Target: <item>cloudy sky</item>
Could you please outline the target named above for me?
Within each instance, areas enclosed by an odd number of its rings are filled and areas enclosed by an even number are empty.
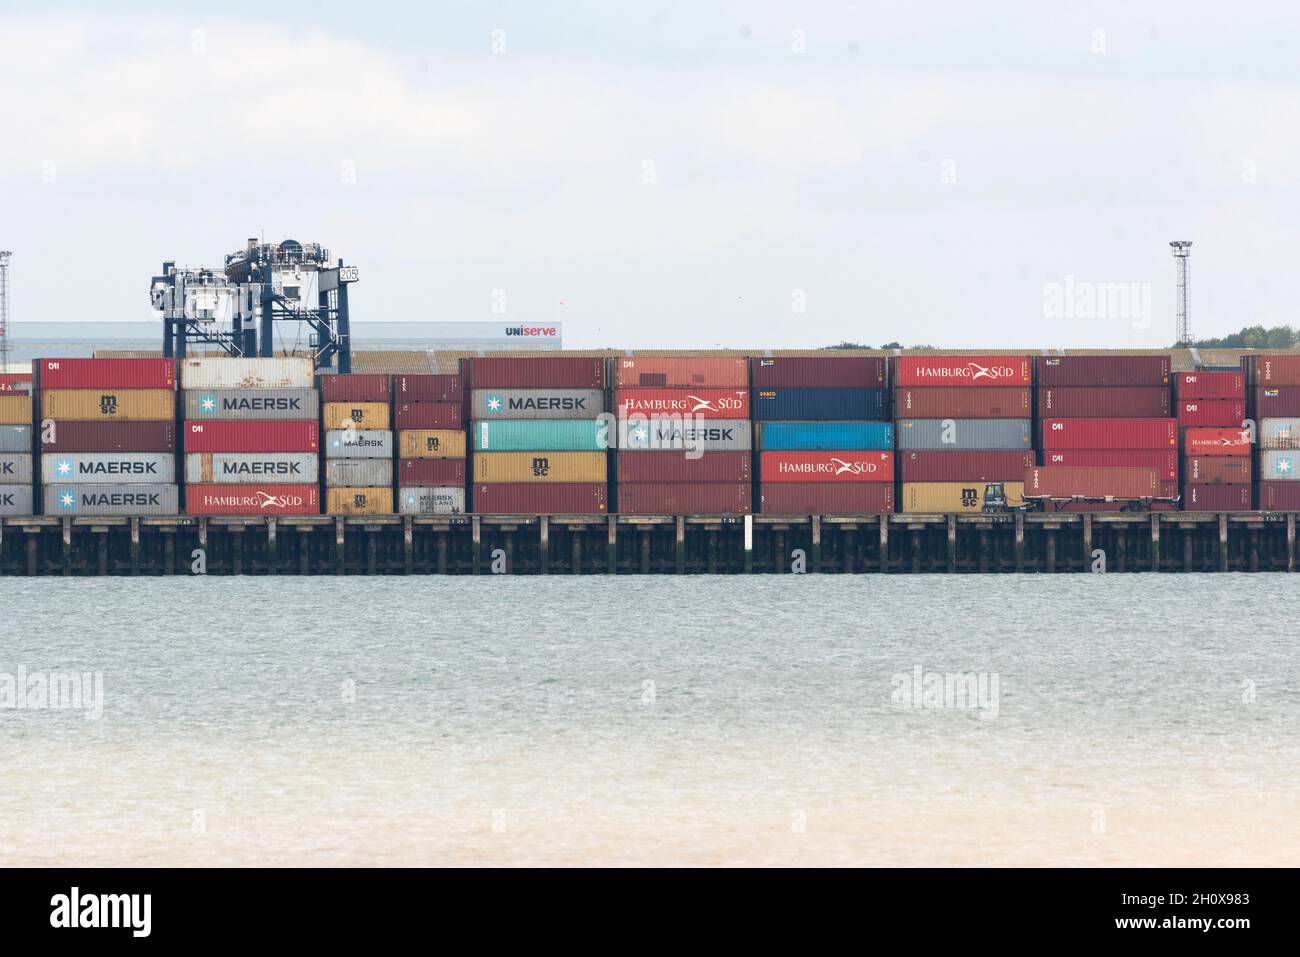
[[[1300,6],[1287,3],[962,3],[570,2],[206,4],[116,2],[111,16],[92,3],[7,1],[0,16],[0,77],[5,93],[0,132],[0,248],[13,250],[14,320],[146,319],[148,281],[163,259],[213,265],[250,235],[323,242],[362,270],[352,305],[356,320],[500,320],[562,320],[570,347],[806,347],[846,340],[970,346],[1164,346],[1173,338],[1173,239],[1193,239],[1193,333],[1209,337],[1255,323],[1296,323],[1293,234],[1300,219]]]

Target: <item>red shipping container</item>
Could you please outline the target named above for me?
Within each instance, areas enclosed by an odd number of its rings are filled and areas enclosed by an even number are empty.
[[[1040,356],[1036,358],[1036,378],[1039,387],[1076,386],[1080,387],[1157,386],[1168,386],[1170,382],[1171,362],[1169,355],[1080,355],[1076,356]]]
[[[318,377],[322,402],[381,402],[386,403],[391,401],[391,384],[389,374],[323,374]]]
[[[701,389],[636,389],[618,389],[615,393],[619,419],[634,415],[691,415],[706,419],[750,419],[750,394],[748,390]]]
[[[53,359],[40,359],[33,365],[37,389],[175,389],[175,360],[166,358],[57,358]]]
[[[699,483],[641,483],[618,486],[618,508],[620,514],[665,515],[706,515],[749,514],[752,508],[752,488],[751,484]]]
[[[169,421],[61,421],[55,423],[52,430],[41,430],[42,452],[174,452],[176,448],[176,432],[174,423]]]
[[[1144,449],[1177,448],[1177,420],[1162,418],[1066,418],[1048,418],[1041,421],[1041,448],[1045,450],[1054,449]]]
[[[1196,399],[1178,402],[1177,412],[1179,425],[1186,427],[1220,427],[1224,428],[1241,427],[1245,414],[1245,399]]]
[[[1242,398],[1245,394],[1245,375],[1239,372],[1213,371],[1203,371],[1190,373],[1178,373],[1176,377],[1176,395],[1181,399],[1222,398]]]
[[[779,483],[760,485],[760,511],[767,514],[812,515],[848,515],[890,513],[894,511],[893,484],[877,483]]]
[[[1248,511],[1252,510],[1252,486],[1248,484],[1240,485],[1203,485],[1189,484],[1184,487],[1181,507],[1183,511],[1210,511],[1217,512]]]
[[[469,389],[487,388],[518,389],[541,388],[603,389],[605,385],[605,359],[557,356],[533,357],[482,357],[469,359]]]
[[[753,358],[750,362],[750,375],[752,388],[785,388],[808,387],[839,388],[880,388],[886,385],[887,357],[840,356],[784,357]]]
[[[1038,417],[1046,418],[1168,418],[1171,414],[1171,397],[1168,387],[1050,387],[1038,389]]]
[[[210,421],[185,423],[183,446],[185,453],[200,452],[313,452],[319,450],[319,426],[315,420],[260,420],[256,421]]]
[[[1024,470],[1034,464],[1034,453],[1030,451],[993,450],[988,451],[897,451],[899,482],[1018,482],[1023,480]]]
[[[0,373],[0,394],[7,394],[20,393],[31,394],[33,390],[33,373]]]
[[[1253,386],[1300,386],[1300,355],[1254,355],[1246,357],[1246,365],[1249,375],[1249,384]]]
[[[412,374],[410,375],[393,375],[392,380],[394,401],[443,402],[461,403],[466,391],[460,374]]]
[[[1031,390],[1027,388],[956,388],[941,387],[937,388],[901,388],[895,391],[895,418],[1003,418],[1026,419],[1032,418]]]
[[[1300,417],[1300,386],[1274,386],[1254,389],[1254,415],[1258,418],[1285,418]]]
[[[1177,481],[1161,480],[1157,469],[1145,468],[1102,468],[1055,466],[1038,466],[1027,469],[1024,476],[1024,497],[1137,499],[1144,498],[1176,498],[1178,494]]]
[[[751,454],[745,451],[706,451],[697,457],[691,459],[686,452],[660,450],[656,451],[621,451],[616,454],[617,482],[622,483],[739,483],[752,481]]]
[[[466,481],[466,463],[463,458],[455,459],[399,459],[396,485],[404,487],[464,486]]]
[[[1179,458],[1177,450],[1056,450],[1043,453],[1043,464],[1050,466],[1105,468],[1155,468],[1162,480],[1173,481],[1179,479]]]
[[[1258,483],[1258,508],[1263,511],[1300,511],[1300,482],[1294,481],[1278,481],[1266,480]]]
[[[1184,455],[1214,455],[1237,456],[1250,454],[1252,449],[1249,432],[1241,429],[1215,428],[1184,429],[1182,443]]]
[[[895,359],[895,386],[958,386],[985,387],[1032,386],[1032,367],[1029,356],[966,355],[950,355],[931,354],[919,356],[900,356]]]
[[[584,514],[606,513],[607,509],[607,489],[604,483],[495,483],[475,485],[473,489],[473,511],[480,514],[526,515]]]
[[[397,431],[409,430],[442,429],[460,430],[464,428],[464,420],[462,416],[462,407],[461,403],[437,402],[420,402],[416,403],[399,403],[394,408],[394,426]]]
[[[319,491],[317,485],[239,484],[192,484],[185,486],[186,513],[192,515],[287,515],[320,514]]]
[[[626,357],[614,359],[615,387],[681,388],[749,388],[749,360],[744,358],[680,357],[670,358],[648,357]]]
[[[1220,484],[1250,484],[1252,475],[1252,460],[1249,455],[1242,456],[1191,456],[1186,459],[1184,470],[1184,480],[1189,484],[1207,485]]]
[[[894,481],[894,453],[890,451],[764,451],[759,454],[759,479],[763,484],[782,483],[804,483],[831,484]]]

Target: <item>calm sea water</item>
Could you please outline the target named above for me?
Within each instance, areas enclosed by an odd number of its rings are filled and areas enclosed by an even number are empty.
[[[0,673],[99,672],[103,677],[103,717],[88,721],[81,710],[0,710],[5,786],[0,791],[0,864],[300,863],[305,864],[829,863],[1300,864],[1300,676],[1293,579],[1281,575],[1043,576],[130,579],[0,580]],[[983,676],[983,699],[910,702],[901,697],[930,674]]]

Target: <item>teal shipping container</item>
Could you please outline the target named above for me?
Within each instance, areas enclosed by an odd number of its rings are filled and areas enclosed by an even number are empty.
[[[617,438],[616,427],[607,428],[606,421],[612,423],[612,418],[599,420],[498,420],[473,422],[472,431],[475,451],[602,451],[614,447]]]
[[[765,451],[787,451],[814,450],[831,451],[890,450],[894,448],[894,428],[891,422],[843,421],[799,422],[756,422],[756,447]]]

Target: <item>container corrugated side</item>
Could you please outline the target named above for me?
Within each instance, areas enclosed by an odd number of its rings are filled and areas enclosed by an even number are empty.
[[[188,420],[297,420],[316,419],[320,414],[320,395],[315,389],[239,389],[235,390],[188,390],[183,393],[184,418]]]
[[[910,451],[896,453],[898,480],[904,482],[1022,481],[1025,469],[1035,464],[1033,451],[1023,450],[966,451]]]
[[[1247,368],[1250,386],[1300,386],[1300,355],[1258,355],[1249,357]]]
[[[1001,419],[902,419],[895,422],[897,447],[901,450],[952,450],[957,451],[1032,448],[1031,420]]]
[[[749,514],[752,510],[752,485],[747,483],[739,484],[715,483],[638,483],[618,486],[618,513],[632,515],[716,515]]]
[[[1260,450],[1287,450],[1300,449],[1300,418],[1270,418],[1259,419],[1258,437]]]
[[[317,453],[290,453],[263,452],[259,453],[190,453],[185,456],[185,476],[187,484],[267,484],[300,484],[317,482],[319,475],[319,461]]]
[[[393,375],[393,398],[395,402],[448,402],[461,403],[465,390],[464,378],[457,374],[413,374],[409,375]]]
[[[1210,398],[1242,398],[1245,394],[1245,375],[1240,372],[1203,371],[1190,373],[1178,373],[1175,377],[1175,393],[1179,399]]]
[[[102,452],[98,453],[65,453],[41,455],[41,480],[43,484],[172,484],[176,482],[176,457],[171,453],[127,452]]]
[[[49,390],[41,392],[41,415],[43,419],[82,421],[173,421],[175,417],[175,392],[168,390],[140,390]]]
[[[1194,399],[1180,401],[1177,406],[1177,416],[1180,426],[1189,427],[1217,427],[1222,428],[1241,427],[1245,416],[1245,399]]]
[[[389,430],[391,423],[390,407],[388,403],[333,402],[324,404],[323,413],[323,423],[326,430],[341,430],[354,427],[359,430]]]
[[[881,388],[858,389],[822,388],[770,388],[751,390],[750,417],[758,421],[802,420],[807,421],[848,420],[883,420],[888,418],[888,390]]]
[[[528,514],[543,515],[566,514],[602,514],[607,512],[607,485],[602,482],[569,484],[515,484],[509,483],[474,485],[472,507],[476,514]]]
[[[617,429],[611,430],[604,421],[568,420],[495,420],[473,422],[474,449],[484,451],[518,451],[537,450],[560,451],[592,451],[612,448],[617,439]]]
[[[1241,456],[1192,456],[1187,458],[1184,468],[1184,479],[1189,484],[1249,484],[1252,480],[1252,461],[1249,455]],[[1261,473],[1265,474],[1265,460],[1268,455],[1284,455],[1289,453],[1266,453],[1261,455]],[[1266,475],[1271,479],[1279,476]]]
[[[1269,450],[1260,452],[1259,473],[1259,480],[1264,481],[1300,481],[1300,452],[1293,451]],[[1236,461],[1234,458],[1227,461]]]
[[[0,425],[0,452],[28,452],[32,451],[33,431],[31,426],[9,425]]]
[[[59,389],[158,389],[174,390],[176,385],[175,360],[167,358],[43,358],[34,362],[35,387],[40,390]]]
[[[981,481],[926,483],[902,483],[901,511],[907,513],[977,513],[983,510],[988,483]],[[1009,481],[1003,483],[1007,503],[1012,506],[1022,505],[1024,501],[1024,481],[1017,482]]]
[[[31,484],[33,477],[33,457],[32,453],[0,453],[0,485],[8,485]]]
[[[462,430],[464,425],[463,408],[460,403],[438,402],[402,402],[394,407],[393,427],[395,431],[427,429],[432,430]]]
[[[756,357],[750,360],[750,385],[754,388],[809,387],[852,388],[875,388],[887,386],[888,357],[844,356],[782,356],[778,357]]]
[[[671,482],[704,483],[710,482],[731,483],[750,482],[753,477],[751,455],[746,451],[713,451],[692,457],[687,452],[659,451],[652,452],[636,451],[619,451],[616,456],[617,482],[621,483],[660,483]]]
[[[1184,429],[1182,435],[1182,448],[1184,455],[1237,455],[1250,454],[1253,446],[1249,432],[1241,429]]]
[[[325,451],[327,458],[392,458],[394,448],[393,433],[388,430],[336,430],[326,432]]]
[[[0,425],[33,425],[33,401],[31,396],[5,393],[0,395]]]
[[[1251,397],[1254,417],[1258,418],[1269,417],[1300,417],[1300,386],[1271,386],[1254,389]]]
[[[440,487],[414,486],[401,486],[398,495],[398,510],[401,515],[434,515],[461,514],[466,511],[466,492],[464,487],[444,486]]]
[[[0,516],[28,516],[33,515],[34,493],[31,485],[8,485],[0,484]]]
[[[638,414],[650,416],[661,415],[692,416],[700,418],[733,420],[750,418],[750,394],[748,390],[704,389],[660,389],[624,388],[615,391],[615,407],[619,418],[628,418]]]
[[[22,394],[31,395],[33,388],[34,373],[0,373],[0,394]]]
[[[527,483],[544,482],[567,483],[585,483],[606,481],[608,473],[608,455],[603,452],[543,452],[475,452],[472,461],[472,473],[475,484],[496,483]]]
[[[1036,393],[1039,418],[1168,418],[1171,414],[1171,398],[1169,387],[1135,387],[1040,387]]]
[[[929,354],[918,356],[900,356],[895,358],[894,383],[897,387],[916,386],[955,386],[988,387],[1029,386],[1033,384],[1031,356],[1025,355],[955,355]]]
[[[1178,429],[1176,419],[1148,418],[1066,419],[1048,418],[1041,420],[1041,448],[1045,450],[1058,449],[1145,449],[1178,448]]]
[[[1300,482],[1267,480],[1259,482],[1257,486],[1258,494],[1257,506],[1260,510],[1269,511],[1300,511]]]
[[[311,389],[315,385],[312,359],[297,357],[256,358],[205,357],[180,359],[181,388],[187,390],[226,389]]]
[[[1250,511],[1252,507],[1252,488],[1251,484],[1235,485],[1203,485],[1189,484],[1184,487],[1181,505],[1183,511],[1212,511],[1216,512],[1239,511]]]
[[[193,515],[233,515],[242,516],[320,514],[319,486],[315,484],[267,484],[199,484],[186,486],[186,513]]]
[[[394,513],[393,490],[388,487],[333,487],[326,490],[326,514],[337,515],[381,515]]]
[[[896,418],[1011,418],[1026,419],[1032,417],[1032,391],[1029,387],[1015,388],[969,388],[930,387],[926,388],[900,388],[894,394],[894,413]]]
[[[398,433],[399,457],[403,459],[430,458],[466,458],[466,434],[459,430],[407,430]]]
[[[614,386],[619,387],[678,388],[721,388],[742,389],[750,386],[748,358],[690,357],[622,357],[614,359]]]
[[[1130,499],[1153,498],[1175,498],[1178,493],[1176,481],[1162,480],[1157,470],[1150,468],[1099,468],[1059,466],[1034,466],[1025,471],[1023,495],[1031,497],[1062,498],[1109,498]]]
[[[894,448],[895,430],[892,422],[856,422],[828,421],[824,422],[767,422],[755,423],[755,447],[762,450],[782,450],[786,451],[805,450],[888,450]]]
[[[421,458],[401,458],[398,463],[396,481],[399,486],[410,487],[426,487],[465,486],[467,474],[466,460],[462,458],[429,459]]]
[[[471,414],[474,419],[590,419],[606,411],[604,392],[599,390],[553,389],[508,390],[500,389],[475,389],[471,394]]]
[[[840,451],[766,451],[759,453],[758,471],[759,481],[764,484],[783,483],[812,483],[831,484],[894,481],[894,451],[862,452]]]
[[[606,386],[605,371],[605,360],[601,358],[541,355],[536,357],[479,357],[468,360],[469,377],[468,388],[559,388],[602,389]]]
[[[1154,468],[1164,481],[1175,480],[1179,477],[1179,456],[1177,450],[1047,450],[1042,454],[1043,465],[1054,466],[1105,468]]]
[[[325,460],[325,485],[332,487],[368,487],[391,486],[393,481],[393,460],[389,458],[331,458]]]
[[[752,449],[752,424],[748,419],[730,420],[710,420],[691,422],[680,420],[634,416],[629,419],[619,419],[616,441],[618,448],[640,451],[672,452],[693,449],[701,452],[744,451]]]
[[[888,483],[779,483],[760,485],[759,511],[766,514],[812,515],[847,515],[892,513],[894,506],[894,486]]]
[[[1035,358],[1037,384],[1041,387],[1096,386],[1118,387],[1129,386],[1169,386],[1172,360],[1168,354],[1160,355],[1109,355],[1041,356]]]
[[[44,513],[48,515],[93,516],[149,516],[176,515],[178,511],[178,487],[174,484],[137,484],[95,485],[54,484],[44,486]]]
[[[349,374],[322,374],[317,378],[322,402],[390,402],[392,391],[390,376],[385,373],[351,373]]]
[[[309,452],[318,450],[320,430],[316,421],[285,420],[259,420],[255,421],[219,421],[185,422],[183,440],[185,452]]]
[[[119,422],[115,421],[71,421],[54,423],[53,427],[41,429],[41,452],[96,452],[129,451],[174,452],[176,447],[176,428],[172,421]],[[3,446],[3,427],[0,427],[0,446]],[[27,447],[30,447],[30,429],[28,429]]]

